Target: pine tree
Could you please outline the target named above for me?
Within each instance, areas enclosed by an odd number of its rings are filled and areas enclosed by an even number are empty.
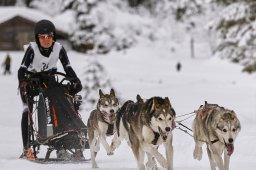
[[[63,9],[62,5],[64,0],[31,0],[31,2],[29,4],[30,7],[38,9],[49,15],[54,16],[60,13],[61,13],[62,7]]]
[[[256,71],[256,53],[255,48],[256,44],[255,37],[256,39],[255,24],[256,11],[255,13],[256,6],[256,2],[243,1],[233,3],[227,6],[221,13],[219,18],[215,22],[213,26],[214,31],[216,31],[216,46],[214,51],[213,51],[215,55],[223,58],[227,58],[234,62],[239,63],[245,66],[244,71],[251,72]]]
[[[98,103],[99,95],[99,89],[102,89],[103,91],[107,89],[111,89],[112,87],[110,80],[107,73],[104,68],[98,61],[93,58],[91,58],[86,67],[84,75],[86,75],[85,76],[82,82],[83,82],[83,88],[85,92],[84,96],[85,110],[91,110],[94,108],[95,108],[97,101]]]
[[[74,31],[70,38],[72,43],[73,49],[81,52],[85,52],[92,51],[96,53],[106,53],[113,49],[119,50],[130,47],[134,41],[133,37],[129,34],[123,34],[121,33],[117,35],[116,26],[115,20],[110,16],[116,13],[111,14],[111,11],[115,12],[119,8],[123,8],[125,5],[124,1],[116,0],[109,1],[105,0],[94,0],[86,1],[78,0],[80,1],[72,0],[67,1],[65,6],[65,10],[70,9],[74,10],[76,14],[76,20],[77,26]],[[106,11],[108,15],[104,15]]]

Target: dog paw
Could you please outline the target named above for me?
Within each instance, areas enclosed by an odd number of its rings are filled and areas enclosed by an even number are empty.
[[[108,153],[106,154],[110,156],[114,154],[114,152],[108,152]]]
[[[161,166],[165,169],[167,169],[167,161],[165,160],[163,160],[159,162]]]
[[[116,146],[111,144],[110,148],[110,152],[113,152],[117,147]]]
[[[202,147],[195,147],[193,154],[194,159],[196,159],[200,161],[202,158]]]
[[[146,169],[155,170],[159,169],[158,168],[156,163],[148,161],[146,164]]]
[[[97,164],[92,164],[92,168],[99,168]]]

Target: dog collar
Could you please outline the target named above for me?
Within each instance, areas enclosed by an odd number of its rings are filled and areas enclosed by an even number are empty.
[[[210,142],[213,144],[219,141],[219,139],[216,139]]]
[[[156,132],[153,131],[154,135],[154,138],[152,142],[153,145],[156,145],[158,140],[160,136],[160,134]]]
[[[112,136],[114,133],[114,124],[108,124],[108,128],[106,134],[108,136]]]

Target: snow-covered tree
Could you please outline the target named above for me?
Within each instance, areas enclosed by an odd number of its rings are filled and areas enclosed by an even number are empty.
[[[242,1],[234,3],[229,5],[221,12],[219,16],[212,25],[213,31],[216,31],[216,39],[215,37],[216,42],[214,51],[213,51],[215,55],[223,58],[227,58],[234,62],[236,62],[245,65],[245,71],[251,72],[256,71],[256,47],[256,21],[255,23],[256,15],[256,3],[248,1]]]
[[[83,109],[87,110],[91,110],[94,109],[99,98],[99,89],[102,89],[103,91],[107,89],[111,89],[112,87],[109,76],[104,68],[96,59],[92,58],[91,58],[86,67],[85,70],[84,74],[85,76],[82,81],[83,85],[84,92],[85,92],[84,96],[83,100],[84,98],[85,108]]]
[[[43,12],[52,16],[54,16],[60,13],[63,7],[63,4],[62,6],[64,0],[32,0],[32,1],[29,5],[30,7],[38,9]]]
[[[66,1],[66,9],[73,9],[76,13],[76,20],[77,26],[74,32],[71,37],[72,44],[74,49],[78,51],[86,52],[89,50],[93,50],[98,53],[106,53],[112,49],[117,49],[117,50],[126,48],[132,45],[134,41],[134,35],[131,35],[127,29],[119,28],[120,24],[116,21],[120,15],[125,15],[125,8],[129,6],[122,1],[114,0],[110,1],[102,0],[79,1],[69,0],[68,3]],[[122,14],[122,9],[124,9]]]

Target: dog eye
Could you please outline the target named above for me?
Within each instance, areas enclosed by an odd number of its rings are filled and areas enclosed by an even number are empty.
[[[234,128],[231,130],[234,132],[237,130]]]
[[[224,132],[227,132],[227,130],[225,129],[221,130]]]
[[[162,118],[158,118],[159,122],[160,121],[164,120]]]
[[[169,120],[172,120],[172,117],[170,117]]]

